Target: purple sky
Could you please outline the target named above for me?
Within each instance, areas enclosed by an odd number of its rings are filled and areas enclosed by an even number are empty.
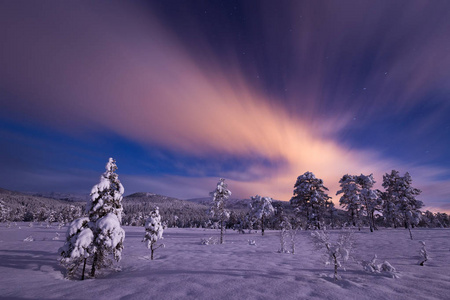
[[[297,175],[310,170],[323,180],[335,202],[339,179],[345,174],[373,173],[380,186],[383,174],[393,169],[411,173],[414,186],[424,190],[420,198],[430,210],[450,211],[450,43],[450,2],[446,1],[159,1],[142,2],[77,1],[0,1],[0,105],[0,186],[12,190],[78,192],[87,193],[96,182],[108,158],[116,157],[119,175],[127,192],[146,191],[182,198],[207,197],[220,176],[226,178],[234,196],[244,198],[257,194],[289,201]]]

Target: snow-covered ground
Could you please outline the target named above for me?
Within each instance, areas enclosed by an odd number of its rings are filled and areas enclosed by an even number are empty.
[[[164,233],[165,248],[158,249],[153,261],[149,260],[149,251],[141,241],[144,234],[144,227],[124,227],[126,234],[121,270],[100,272],[98,278],[82,281],[64,279],[57,258],[57,249],[63,244],[66,228],[37,226],[29,227],[24,222],[10,228],[0,223],[0,298],[5,299],[211,299],[450,299],[450,230],[436,229],[413,229],[414,240],[410,240],[408,231],[384,229],[371,233],[366,229],[353,234],[356,242],[352,260],[345,264],[346,271],[340,270],[341,280],[333,281],[333,267],[324,265],[321,253],[314,250],[308,230],[297,233],[296,254],[279,254],[279,231],[266,231],[265,237],[258,234],[239,234],[230,230],[226,232],[224,245],[201,245],[201,239],[219,235],[217,230],[191,229],[167,229]],[[364,272],[357,261],[371,259],[374,254],[378,255],[379,262],[388,261],[397,269],[399,278],[395,279],[385,275]],[[422,267],[418,265],[420,246],[419,240],[424,240],[431,259]],[[332,238],[336,238],[340,231],[329,231]],[[30,242],[24,241],[29,235],[35,239]],[[257,245],[249,245],[248,240],[255,240]],[[60,235],[59,240],[55,239],[57,231]]]

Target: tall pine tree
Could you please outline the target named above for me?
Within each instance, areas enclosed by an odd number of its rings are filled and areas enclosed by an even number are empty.
[[[306,228],[315,228],[319,229],[323,228],[324,215],[325,215],[328,205],[328,200],[331,198],[324,192],[329,190],[323,184],[322,179],[316,178],[312,172],[305,172],[304,174],[298,177],[294,187],[294,196],[290,199],[290,203],[294,208],[301,219],[302,218],[306,223]]]

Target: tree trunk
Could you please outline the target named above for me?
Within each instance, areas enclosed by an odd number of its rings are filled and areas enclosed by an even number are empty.
[[[338,264],[336,254],[333,253],[334,263],[334,280],[337,281],[338,279],[338,272],[337,274]]]
[[[413,238],[411,228],[409,225],[408,228],[411,240],[413,240]]]
[[[220,239],[220,244],[223,244],[223,230],[224,222],[222,218],[221,220],[221,224],[220,228],[221,226]]]
[[[261,226],[262,236],[264,236],[264,213],[261,218]]]
[[[94,255],[93,262],[91,269],[91,273],[90,275],[91,277],[95,277],[96,267],[97,262],[98,260],[98,256],[97,251]]]
[[[84,280],[85,275],[85,271],[86,263],[87,258],[84,258],[84,260],[82,274],[81,280]]]
[[[151,252],[151,260],[153,260],[154,256],[154,252],[155,248],[154,250],[154,245],[155,244],[151,243],[151,248],[150,246]]]

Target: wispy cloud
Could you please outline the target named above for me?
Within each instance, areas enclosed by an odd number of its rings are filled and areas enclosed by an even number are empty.
[[[421,177],[421,174],[440,174],[448,172],[435,167],[411,166],[383,157],[377,151],[354,149],[340,142],[336,136],[348,123],[355,111],[362,108],[343,100],[334,117],[326,120],[314,112],[324,96],[320,89],[327,76],[326,52],[314,54],[320,61],[311,78],[300,85],[308,92],[286,96],[294,103],[305,107],[305,112],[298,115],[250,83],[239,68],[237,62],[226,67],[213,61],[221,58],[211,57],[205,63],[191,57],[177,38],[132,5],[122,3],[109,6],[106,12],[98,14],[81,3],[73,3],[70,9],[59,3],[52,3],[52,12],[49,16],[46,5],[31,4],[27,9],[13,5],[0,15],[11,25],[1,37],[7,46],[6,55],[0,59],[4,69],[0,83],[16,96],[16,100],[4,104],[7,110],[59,128],[62,132],[112,131],[149,147],[156,146],[197,157],[207,157],[211,162],[222,155],[233,156],[243,160],[257,156],[272,163],[268,165],[253,163],[242,173],[216,171],[218,175],[228,177],[238,196],[247,197],[257,193],[284,200],[290,199],[295,178],[306,171],[311,171],[325,180],[332,196],[336,192],[339,178],[344,174],[375,173],[379,182],[383,173],[395,168],[411,172],[425,188],[431,186],[436,176]],[[149,177],[126,174],[125,178],[132,190],[146,185],[161,193],[186,198],[199,196],[214,185],[216,178],[175,176]],[[372,95],[379,106],[383,98],[390,99],[399,94],[398,84],[409,80],[413,83],[404,90],[395,106],[406,106],[411,96],[433,80],[432,76],[424,75],[405,78],[403,73],[397,73],[399,66],[395,64],[385,71],[385,60],[378,58],[384,63],[365,80],[368,88],[384,80],[383,89]],[[426,61],[411,66],[410,74],[421,73],[431,74],[435,61]],[[389,52],[389,45],[399,34],[395,30],[380,46],[381,56]],[[449,192],[444,186],[438,196],[433,194],[434,189],[424,188],[425,203],[431,197],[441,198]],[[299,52],[309,51],[304,43],[315,42],[312,36],[296,46]],[[343,97],[347,82],[338,85],[337,95]],[[424,53],[436,45],[432,44],[426,47],[418,45],[417,51]],[[411,60],[407,55],[396,64],[404,64]],[[295,91],[299,91],[294,82],[286,82]],[[371,16],[367,21],[369,25],[377,19]],[[324,44],[327,34],[317,39]],[[438,54],[446,57],[442,50],[436,49]],[[360,75],[356,69],[354,76]]]

